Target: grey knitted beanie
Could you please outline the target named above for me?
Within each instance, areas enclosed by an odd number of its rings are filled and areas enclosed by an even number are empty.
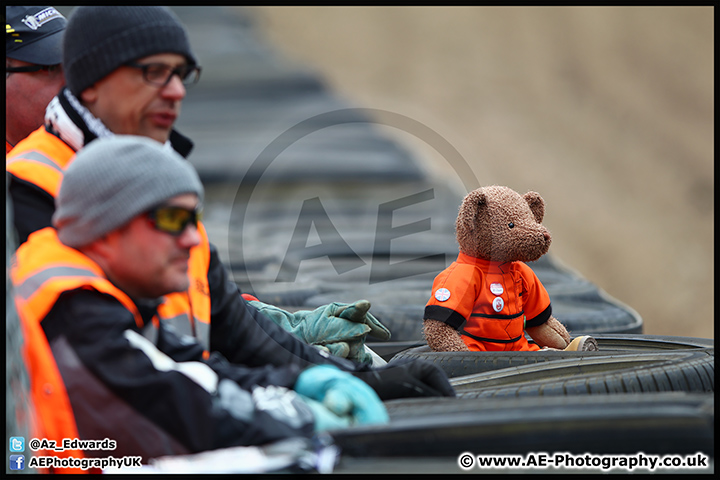
[[[192,53],[185,29],[175,14],[166,7],[152,6],[78,6],[70,14],[63,41],[63,66],[68,88],[77,98],[86,89],[125,63],[147,56],[163,53],[177,53],[185,56],[190,64],[198,64]]]
[[[52,220],[62,244],[77,248],[88,244],[132,220],[136,216],[178,195],[185,193],[196,193],[201,203],[204,192],[202,184],[193,166],[170,148],[146,137],[123,135],[116,135],[95,140],[79,151],[66,170],[59,192],[55,200],[56,208]]]

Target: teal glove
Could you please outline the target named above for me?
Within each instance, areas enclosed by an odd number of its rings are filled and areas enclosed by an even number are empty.
[[[360,300],[352,304],[347,304],[335,302],[317,308],[311,311],[304,310],[292,313],[258,301],[248,302],[280,326],[298,337],[306,343],[314,345],[334,355],[364,363],[372,363],[372,356],[364,350],[366,336],[370,334],[381,340],[388,340],[391,336],[390,331],[368,312],[371,304],[365,300]]]
[[[366,383],[350,374],[330,365],[317,365],[304,370],[299,376],[295,384],[294,389],[298,394],[321,403],[330,412],[341,420],[324,415],[320,416],[320,426],[316,416],[316,428],[323,428],[322,422],[326,421],[331,427],[340,428],[345,418],[348,425],[381,424],[389,422],[389,418],[384,405],[373,389]]]
[[[314,432],[320,432],[330,430],[344,429],[351,426],[351,417],[347,415],[345,416],[339,416],[333,413],[321,403],[303,395],[298,394],[298,398],[300,398],[310,410],[314,419]]]

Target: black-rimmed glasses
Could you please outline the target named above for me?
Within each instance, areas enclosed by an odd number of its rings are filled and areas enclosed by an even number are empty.
[[[41,71],[54,72],[59,71],[63,68],[61,64],[57,64],[55,65],[37,65],[19,66],[15,67],[11,66],[6,66],[6,78],[8,78],[11,73],[31,73]]]
[[[134,68],[140,69],[144,80],[151,85],[159,87],[165,87],[170,81],[173,75],[177,75],[181,80],[184,85],[191,85],[199,81],[201,71],[201,67],[194,65],[183,65],[173,68],[165,64],[159,63],[138,64],[133,62],[128,62],[124,65]]]

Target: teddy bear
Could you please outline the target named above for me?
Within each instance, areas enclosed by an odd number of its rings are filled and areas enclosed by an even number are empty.
[[[493,185],[476,189],[467,194],[462,201],[456,221],[455,230],[459,251],[457,260],[435,277],[431,297],[425,307],[422,333],[432,351],[536,351],[541,349],[575,351],[597,350],[597,341],[590,336],[571,337],[565,326],[553,316],[549,295],[535,273],[525,262],[534,262],[548,252],[552,237],[542,222],[545,211],[545,202],[539,194],[531,191],[522,195],[508,187]],[[527,340],[525,332],[531,337],[534,343]]]

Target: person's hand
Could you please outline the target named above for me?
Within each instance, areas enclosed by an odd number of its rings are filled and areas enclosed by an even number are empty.
[[[339,416],[331,411],[321,403],[303,395],[298,394],[297,397],[303,401],[312,414],[314,421],[314,432],[320,432],[348,428],[352,423],[352,418],[349,416]]]
[[[443,370],[435,365],[426,361],[420,360],[403,359],[392,361],[385,365],[366,371],[352,373],[371,386],[383,401],[399,398],[444,396],[453,397],[457,395]]]
[[[312,343],[334,355],[353,360],[362,363],[372,363],[372,357],[364,348],[366,339],[368,334],[382,340],[390,340],[391,334],[389,330],[369,312],[371,304],[366,300],[359,300],[352,304],[347,304],[336,302],[320,307],[312,312],[306,317],[306,321],[314,322],[317,315],[317,322],[326,325],[328,335],[324,338],[318,338]],[[364,333],[358,334],[360,326],[365,326]]]
[[[363,363],[372,363],[372,356],[363,349],[368,333],[381,340],[389,340],[391,332],[369,312],[370,304],[367,300],[360,300],[352,304],[348,304],[336,302],[321,306],[311,311],[304,310],[292,313],[258,301],[250,301],[251,304],[281,327],[297,336],[306,343],[314,345],[334,355]]]
[[[298,394],[309,399],[317,402],[329,412],[324,412],[311,402],[307,402],[316,416],[316,429],[323,429],[342,428],[353,425],[383,424],[388,422],[389,418],[384,405],[373,389],[361,380],[348,373],[330,365],[317,365],[304,370],[299,376],[295,384],[294,389]]]

